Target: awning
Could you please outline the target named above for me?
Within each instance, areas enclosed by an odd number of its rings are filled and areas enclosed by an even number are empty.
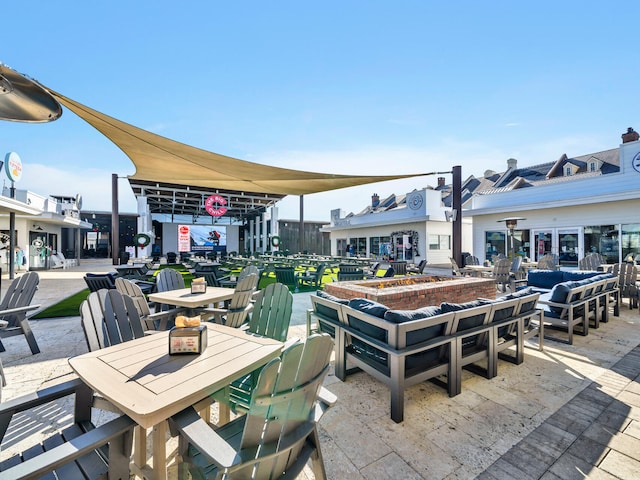
[[[128,178],[135,180],[170,184],[187,185],[247,194],[303,195],[359,185],[426,175],[426,173],[378,176],[362,175],[342,175],[302,171],[269,166],[246,161],[196,148],[144,130],[99,112],[64,96],[50,89],[51,94],[62,104],[101,132],[121,149],[132,161],[136,168],[136,173]]]

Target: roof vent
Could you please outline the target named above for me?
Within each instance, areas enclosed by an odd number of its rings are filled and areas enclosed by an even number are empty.
[[[509,158],[507,161],[507,163],[508,169],[512,169],[513,170],[517,169],[517,160],[513,158]]]

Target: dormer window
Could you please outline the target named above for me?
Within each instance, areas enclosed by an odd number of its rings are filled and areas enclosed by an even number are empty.
[[[564,174],[566,176],[571,176],[576,174],[579,167],[571,163],[566,163],[563,168]]]
[[[591,157],[588,162],[587,168],[589,173],[590,172],[596,172],[600,170],[602,166],[602,161],[595,157]]]

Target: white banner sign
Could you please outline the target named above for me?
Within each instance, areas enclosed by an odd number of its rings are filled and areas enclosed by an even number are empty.
[[[191,252],[191,244],[190,225],[178,225],[178,252]]]

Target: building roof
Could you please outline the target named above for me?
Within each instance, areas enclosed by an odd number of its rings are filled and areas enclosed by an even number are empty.
[[[478,178],[471,176],[463,184],[463,204],[469,200],[474,195],[489,195],[524,188],[528,188],[576,180],[620,172],[619,148],[598,152],[569,158],[565,153],[555,161],[521,168],[509,168],[502,173],[490,172],[485,172],[485,176]],[[574,166],[572,175],[565,175],[564,167],[568,164]],[[589,166],[592,162],[596,162],[596,171],[590,171]]]

